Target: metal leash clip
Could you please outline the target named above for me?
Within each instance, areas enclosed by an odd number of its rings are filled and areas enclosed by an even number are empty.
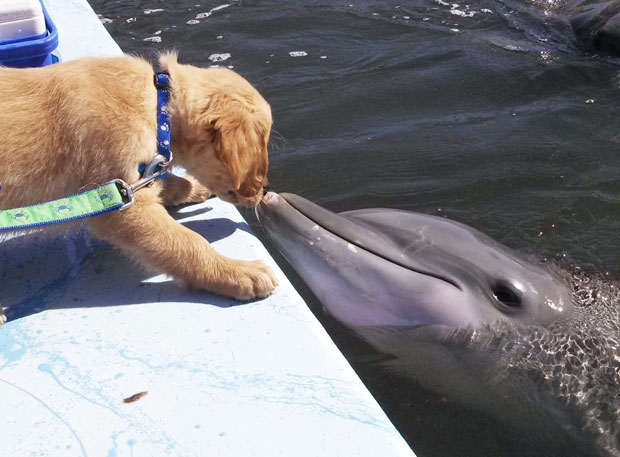
[[[129,185],[124,181],[120,179],[113,180],[118,186],[124,202],[126,204],[120,209],[125,209],[133,204],[134,200],[134,192],[144,187],[151,186],[156,179],[165,176],[172,160],[167,160],[162,154],[157,154],[146,166],[140,179],[132,185]]]

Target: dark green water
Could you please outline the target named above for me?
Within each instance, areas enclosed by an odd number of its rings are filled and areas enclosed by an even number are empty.
[[[271,150],[270,183],[273,190],[298,193],[335,211],[369,207],[393,207],[447,216],[479,229],[515,249],[620,278],[620,119],[617,106],[620,99],[620,67],[617,61],[583,55],[574,44],[571,32],[555,9],[530,2],[483,0],[466,5],[429,0],[402,2],[235,1],[228,4],[201,1],[123,0],[92,0],[92,4],[124,51],[151,57],[160,50],[177,49],[183,62],[204,66],[217,62],[241,73],[261,91],[272,106],[275,123]],[[477,414],[459,408],[381,370],[372,364],[373,353],[327,316],[295,276],[291,277],[419,457],[500,455],[564,455],[563,443],[543,449],[515,431]],[[245,215],[261,235],[250,211]]]

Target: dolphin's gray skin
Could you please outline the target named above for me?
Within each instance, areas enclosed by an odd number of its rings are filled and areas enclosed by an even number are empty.
[[[268,193],[258,211],[261,223],[274,243],[309,285],[332,315],[350,327],[386,325],[424,325],[475,326],[500,319],[544,323],[571,315],[573,306],[567,285],[548,272],[526,261],[480,232],[447,219],[402,211],[379,209],[360,210],[339,214],[334,214],[297,195]]]
[[[572,27],[579,45],[585,52],[602,53],[612,55],[620,55],[620,1],[616,0],[565,0],[565,4],[561,9],[562,13],[566,15]]]
[[[581,276],[562,277],[523,259],[475,229],[441,218],[394,210],[361,210],[334,214],[296,195],[268,193],[256,212],[266,234],[318,297],[329,313],[391,359],[390,367],[449,398],[483,411],[519,427],[517,433],[540,433],[555,443],[570,443],[571,456],[620,456],[620,320],[618,287]]]

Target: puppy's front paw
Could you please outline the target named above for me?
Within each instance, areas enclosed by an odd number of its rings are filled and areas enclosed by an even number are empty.
[[[242,261],[229,259],[230,275],[229,280],[222,290],[216,290],[214,291],[234,298],[238,300],[249,300],[257,298],[263,298],[273,293],[278,283],[274,273],[271,268],[260,261]]]
[[[5,323],[7,322],[7,318],[3,311],[1,304],[0,307],[0,326]]]
[[[188,176],[183,178],[170,174],[164,182],[164,187],[163,198],[165,206],[178,206],[184,204],[204,202],[212,193],[204,186],[198,182],[195,178]]]
[[[188,192],[185,203],[200,203],[205,201],[213,194],[210,190],[198,182],[195,178],[189,176],[184,179],[190,182],[191,188],[190,192]]]

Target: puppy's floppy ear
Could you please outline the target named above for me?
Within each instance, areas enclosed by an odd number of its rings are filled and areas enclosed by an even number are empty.
[[[206,116],[207,128],[212,130],[216,158],[226,165],[230,171],[236,191],[244,197],[252,197],[258,194],[266,181],[266,177],[268,166],[268,143],[271,125],[271,116],[249,107],[246,101],[229,94],[219,94],[213,96],[209,103]]]

